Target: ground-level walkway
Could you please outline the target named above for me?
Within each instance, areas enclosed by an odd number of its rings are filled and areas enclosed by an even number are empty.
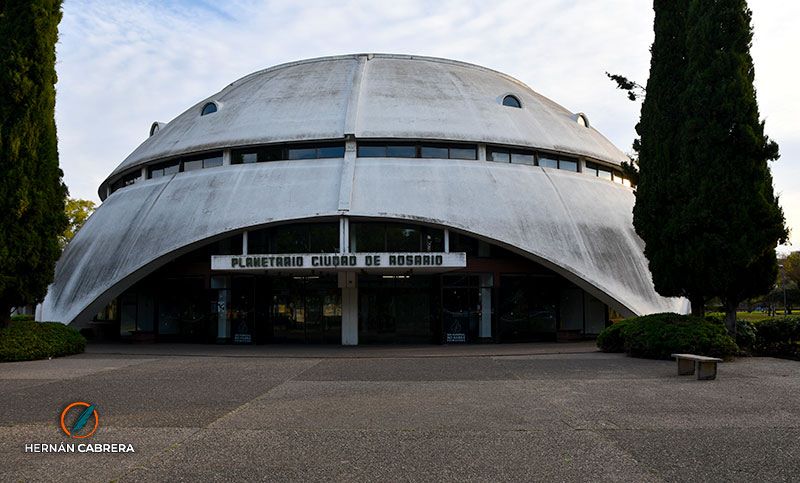
[[[55,360],[0,364],[0,481],[60,480],[176,481],[313,480],[368,481],[429,480],[474,481],[618,481],[788,481],[800,478],[800,363],[762,357],[720,364],[718,380],[705,382],[677,376],[674,362],[642,360],[595,352],[592,343],[519,345],[392,347],[251,347],[178,345],[90,346],[86,354]],[[132,443],[135,454],[25,454],[25,444],[69,442],[58,427],[59,412],[72,401],[88,401],[97,405],[100,423],[91,443]]]

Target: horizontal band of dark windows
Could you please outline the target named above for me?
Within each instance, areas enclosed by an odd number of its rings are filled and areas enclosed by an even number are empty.
[[[460,159],[477,160],[477,146],[473,144],[416,143],[406,142],[359,142],[357,148],[357,157],[382,157],[415,158],[454,159]]]
[[[317,159],[334,158],[343,158],[345,150],[344,143],[332,143],[328,144],[302,145],[280,145],[238,149],[232,151],[232,164],[247,164],[261,162],[288,160]]]
[[[205,154],[171,160],[148,167],[148,179],[171,175],[180,172],[184,172],[207,168],[223,166],[223,157],[222,152],[214,152]]]
[[[487,147],[487,160],[495,162],[531,165],[577,172],[579,171],[579,164],[578,159],[569,157],[530,150],[523,150],[491,146]]]
[[[147,179],[162,177],[180,172],[184,172],[207,168],[223,166],[223,156],[221,151],[211,153],[176,159],[160,163],[147,167]],[[122,176],[110,185],[110,192],[112,193],[119,189],[134,184],[142,179],[141,168]]]
[[[538,151],[499,147],[493,146],[487,146],[487,160],[495,162],[531,165],[554,169],[558,169],[575,172],[581,171],[579,160],[575,158]],[[626,178],[622,172],[601,164],[592,162],[586,162],[583,172],[595,176],[622,184],[630,185],[630,181]]]

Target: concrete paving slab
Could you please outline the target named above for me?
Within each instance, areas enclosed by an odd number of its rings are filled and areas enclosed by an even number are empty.
[[[516,383],[496,381],[381,381],[349,381],[343,382],[291,381],[244,405],[232,413],[216,421],[211,427],[225,429],[312,430],[322,428],[329,430],[361,430],[378,429],[402,431],[415,431],[435,429],[529,431],[568,428],[544,394],[521,391]]]
[[[371,351],[369,357],[306,357],[323,352],[291,349],[294,356],[229,355],[232,347],[216,352],[209,347],[199,356],[123,354],[87,354],[68,358],[0,366],[0,460],[0,481],[217,481],[288,480],[587,481],[791,481],[800,479],[798,440],[800,424],[800,363],[766,358],[747,358],[721,364],[717,381],[701,381],[676,375],[674,362],[633,359],[618,354],[506,352],[470,354],[468,348],[444,357],[437,346],[398,358],[398,348]],[[134,442],[136,455],[29,454],[23,451],[25,443],[70,441],[60,431],[57,420],[62,407],[76,399],[97,403],[102,422],[92,442]]]
[[[206,430],[192,438],[191,443],[176,446],[171,455],[128,473],[121,481],[243,481],[257,479],[264,481],[601,481],[659,481],[658,477],[625,452],[619,450],[591,432],[557,431],[544,432],[468,431],[320,431],[235,431],[229,432]]]

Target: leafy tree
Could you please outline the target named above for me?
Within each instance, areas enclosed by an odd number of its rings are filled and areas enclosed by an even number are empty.
[[[777,274],[775,246],[787,237],[783,214],[773,190],[768,161],[778,158],[778,146],[764,135],[764,124],[760,121],[753,83],[753,63],[749,51],[752,37],[751,16],[745,0],[655,0],[655,40],[653,44],[650,74],[637,131],[640,135],[639,156],[640,171],[634,210],[634,227],[646,244],[645,253],[648,259],[656,290],[664,296],[685,296],[691,301],[693,315],[703,315],[705,298],[717,296],[724,302],[728,330],[735,334],[735,312],[740,301],[769,291]]]
[[[692,0],[687,14],[685,91],[681,100],[685,118],[681,125],[681,182],[691,189],[692,196],[687,198],[681,223],[684,236],[682,265],[691,265],[691,284],[703,289],[704,295],[718,295],[724,303],[728,330],[735,334],[737,306],[746,298],[769,292],[777,274],[776,246],[787,238],[783,212],[775,195],[768,161],[778,159],[778,145],[764,134],[764,124],[760,118],[754,85],[754,68],[750,50],[752,39],[751,13],[745,0]]]
[[[54,114],[55,98],[55,44],[58,36],[57,28],[61,18],[61,0],[6,0],[0,2],[0,108],[0,244],[0,324],[7,325],[11,307],[37,302],[42,299],[53,276],[55,263],[61,252],[58,239],[68,224],[63,208],[67,191],[59,168]]]
[[[787,278],[799,285],[800,285],[800,251],[796,251],[788,255],[783,261],[783,266],[784,272]]]
[[[68,198],[65,207],[65,212],[68,219],[68,225],[60,237],[60,242],[62,249],[69,243],[95,209],[95,203],[91,200]]]

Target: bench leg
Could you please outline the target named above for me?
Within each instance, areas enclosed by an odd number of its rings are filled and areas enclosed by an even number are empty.
[[[694,361],[686,359],[677,359],[678,367],[678,375],[690,375],[694,374],[695,370],[695,365]]]
[[[713,380],[716,378],[717,370],[717,362],[703,362],[697,361],[698,369],[697,380]]]

